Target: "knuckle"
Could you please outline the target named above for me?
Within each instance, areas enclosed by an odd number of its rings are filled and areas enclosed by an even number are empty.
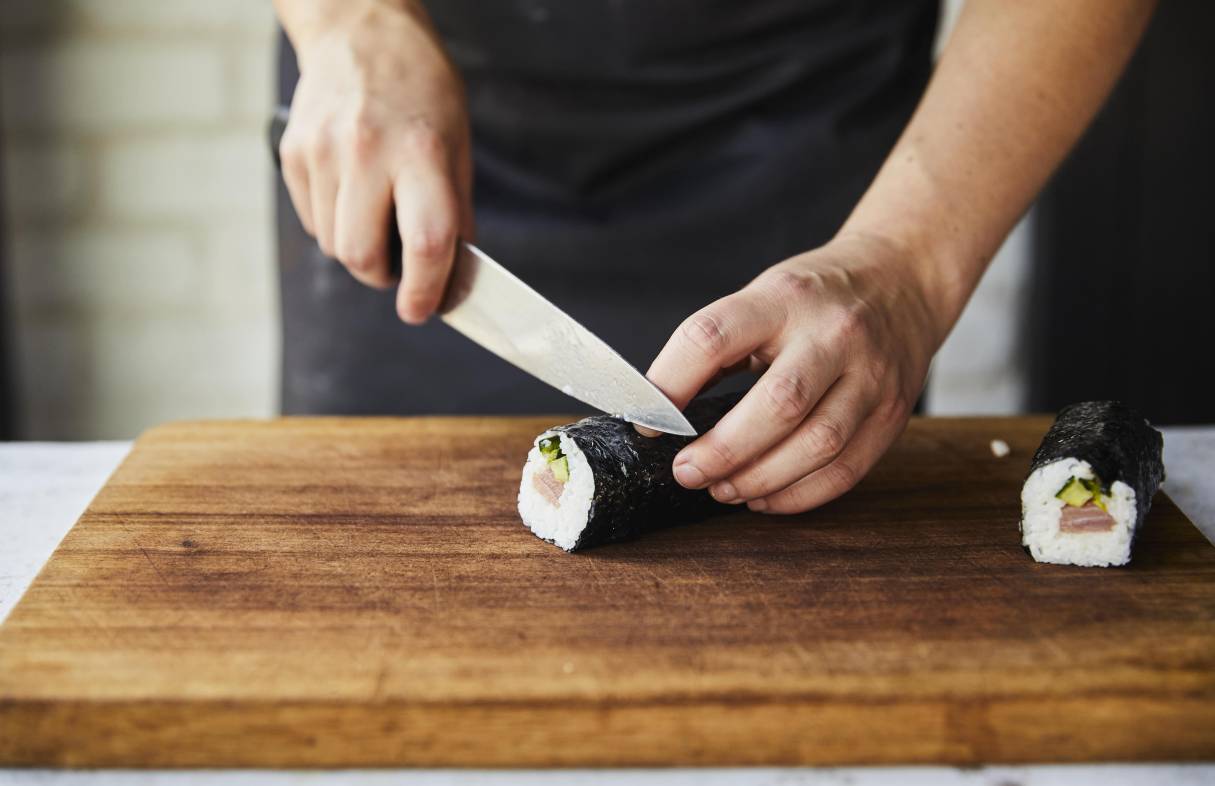
[[[402,298],[398,306],[398,312],[400,317],[407,320],[417,318],[430,313],[437,304],[437,297],[432,293],[413,291]]]
[[[355,120],[350,123],[343,134],[343,146],[353,155],[356,160],[364,161],[374,158],[379,152],[383,137],[382,129],[377,125],[357,115]]]
[[[744,500],[750,500],[760,495],[759,489],[762,483],[753,477],[754,472],[745,472],[729,477],[728,479],[734,487],[739,497]]]
[[[873,313],[871,307],[861,300],[842,308],[837,316],[837,332],[843,338],[850,341],[867,340],[871,333]]]
[[[771,493],[779,489],[778,480],[774,472],[762,466],[754,466],[742,471],[729,479],[742,499],[754,499]]]
[[[307,144],[307,158],[315,165],[325,165],[332,161],[334,156],[334,148],[333,141],[329,134],[325,133],[320,133],[312,137]]]
[[[821,289],[821,275],[815,271],[799,272],[785,268],[780,268],[764,274],[759,280],[762,286],[773,293],[784,296],[792,294],[803,294],[813,292]]]
[[[900,394],[891,398],[879,405],[877,415],[886,422],[897,423],[902,421],[909,417],[914,405]]]
[[[725,441],[718,439],[709,439],[705,441],[705,447],[712,456],[714,464],[719,467],[732,468],[736,466],[738,462],[736,454]]]
[[[419,260],[429,263],[435,263],[441,261],[448,252],[454,242],[454,228],[446,226],[418,231],[411,234],[406,245],[407,256],[411,259]]]
[[[350,243],[338,246],[338,258],[348,268],[365,273],[374,271],[377,266],[376,255],[366,248],[360,248]]]
[[[825,474],[827,488],[836,496],[852,489],[860,480],[860,474],[852,463],[837,459],[822,470]]]
[[[430,310],[433,307],[435,299],[432,292],[414,292],[406,297],[406,306],[415,313],[425,312]]]
[[[284,136],[279,149],[280,158],[285,171],[298,171],[306,166],[305,146],[293,136]]]
[[[357,270],[347,266],[348,271],[362,284],[368,287],[376,289],[389,289],[394,283],[379,269],[361,270]]]
[[[863,330],[863,325],[859,315],[854,309],[842,309],[836,317],[836,332],[842,339],[850,341],[859,337]]]
[[[838,456],[844,448],[846,443],[846,436],[844,430],[835,422],[825,419],[817,419],[806,430],[802,441],[805,452],[810,456],[816,459],[829,459]]]
[[[416,155],[428,158],[442,158],[446,151],[446,145],[443,138],[429,122],[422,120],[414,120],[401,137],[401,142],[406,150]]]
[[[705,309],[695,314],[683,323],[680,334],[703,356],[707,358],[717,358],[724,353],[729,343],[729,339],[724,322],[717,312],[711,309]]]
[[[774,373],[770,372],[761,378],[764,399],[773,415],[781,421],[787,423],[794,423],[800,421],[808,410],[811,403],[808,387],[799,376],[786,373]]]

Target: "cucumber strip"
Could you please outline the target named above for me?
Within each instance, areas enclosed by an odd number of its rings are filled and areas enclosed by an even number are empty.
[[[539,441],[538,448],[542,455],[543,455],[551,461],[558,457],[561,453],[559,439],[556,437],[549,437]]]
[[[562,483],[568,482],[569,478],[569,472],[568,457],[563,456],[549,464],[550,468],[554,477]]]
[[[1067,504],[1074,507],[1082,507],[1090,501],[1102,510],[1108,512],[1106,501],[1101,489],[1101,485],[1098,479],[1084,479],[1072,477],[1055,496]]]
[[[1081,507],[1094,497],[1092,493],[1082,481],[1073,477],[1060,490],[1055,496],[1062,500],[1068,505],[1075,507]]]

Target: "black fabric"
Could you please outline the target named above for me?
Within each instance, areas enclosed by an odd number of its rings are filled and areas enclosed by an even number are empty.
[[[1140,47],[1106,106],[1042,195],[1035,213],[1031,313],[1026,323],[1029,366],[1029,407],[1036,411],[1053,411],[1072,401],[1113,397],[1129,403],[1155,423],[1208,423],[1215,419],[1215,354],[1208,345],[1215,332],[1215,311],[1209,303],[1215,290],[1215,145],[1215,52],[1210,43],[1215,24],[1215,3],[1161,3]]]
[[[427,4],[449,50],[465,77],[474,136],[475,204],[479,245],[644,369],[683,317],[736,289],[779,260],[828,241],[866,187],[908,118],[928,78],[937,2],[586,0],[575,2],[445,0]],[[396,321],[391,295],[362,288],[303,235],[280,183],[279,226],[284,321],[283,410],[290,413],[394,413],[579,411],[585,408],[475,346],[438,322],[414,329]],[[294,60],[284,51],[281,87],[286,104],[295,78]]]

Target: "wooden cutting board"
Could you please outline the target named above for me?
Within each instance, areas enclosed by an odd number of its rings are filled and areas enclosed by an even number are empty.
[[[516,518],[515,497],[520,468],[533,435],[560,418],[312,419],[171,424],[146,433],[63,542],[0,631],[0,763],[84,766],[627,765],[1160,760],[1215,758],[1215,550],[1164,495],[1158,496],[1131,568],[1085,569],[1035,564],[1018,545],[1019,489],[1031,452],[1049,423],[1044,419],[916,420],[882,464],[848,497],[807,515],[781,518],[742,513],[571,556],[533,537]],[[989,440],[1004,438],[1014,450],[1005,460],[990,455]]]

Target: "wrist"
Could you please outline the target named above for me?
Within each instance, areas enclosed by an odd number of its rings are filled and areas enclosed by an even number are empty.
[[[311,5],[304,9],[291,8],[294,13],[289,13],[283,0],[275,3],[280,9],[279,16],[295,50],[302,70],[306,69],[315,52],[336,39],[347,42],[355,49],[364,36],[370,35],[377,38],[386,30],[401,26],[414,27],[429,27],[429,19],[420,3],[413,0],[332,0]]]
[[[970,290],[957,274],[957,267],[950,264],[939,249],[910,233],[893,232],[857,224],[849,220],[832,241],[853,244],[861,243],[875,250],[872,256],[881,260],[881,265],[899,287],[911,289],[914,298],[923,306],[923,321],[933,351],[940,347],[960,315]]]

